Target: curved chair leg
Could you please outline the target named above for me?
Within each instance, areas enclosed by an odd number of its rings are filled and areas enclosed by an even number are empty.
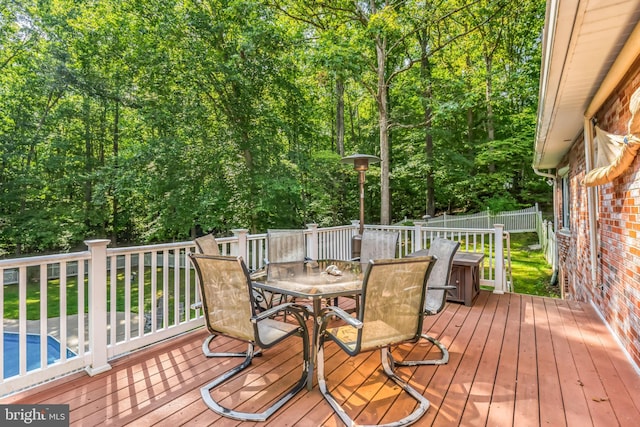
[[[420,419],[426,412],[430,405],[429,401],[407,383],[395,374],[392,367],[391,358],[388,347],[381,348],[381,357],[383,369],[386,375],[402,388],[406,392],[418,402],[418,405],[412,413],[400,420],[390,423],[377,425],[383,427],[392,427],[409,425],[414,423]],[[324,374],[323,340],[320,339],[317,356],[317,368],[318,384],[321,392],[336,413],[347,426],[359,426],[353,419],[352,420],[328,390]]]
[[[217,335],[211,333],[204,341],[202,345],[202,350],[204,354],[207,358],[216,357],[247,357],[247,352],[238,352],[232,353],[234,352],[222,353],[212,352],[209,346],[212,341]],[[253,357],[258,357],[262,355],[261,349],[259,349],[253,353]]]
[[[299,381],[294,385],[277,401],[263,412],[259,413],[251,413],[236,411],[225,407],[219,404],[210,394],[213,389],[227,381],[250,365],[254,355],[253,348],[253,344],[249,343],[245,359],[241,364],[231,369],[200,389],[202,398],[206,405],[212,410],[220,415],[238,420],[247,421],[265,421],[275,412],[305,387],[308,377],[308,370],[309,366],[308,361],[309,354],[308,347],[308,341],[304,342],[303,359],[303,364],[302,375]]]
[[[396,360],[391,356],[392,361],[394,365],[401,366],[407,366],[430,365],[440,365],[447,364],[449,360],[449,353],[446,347],[436,339],[423,333],[421,337],[429,341],[435,345],[442,353],[442,357],[439,359],[413,360],[406,360],[400,361]]]

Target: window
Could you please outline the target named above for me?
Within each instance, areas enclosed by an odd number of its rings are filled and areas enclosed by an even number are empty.
[[[562,228],[566,229],[570,229],[570,208],[571,204],[570,201],[570,195],[569,174],[567,173],[561,177],[561,187],[562,195],[561,193],[562,203]]]

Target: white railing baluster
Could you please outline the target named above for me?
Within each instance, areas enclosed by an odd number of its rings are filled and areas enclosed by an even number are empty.
[[[60,360],[63,364],[67,359],[67,352],[66,350],[68,346],[67,331],[67,262],[63,260],[60,262],[59,297],[59,311],[60,315],[59,320],[59,336],[58,338],[60,342]]]
[[[117,309],[116,305],[117,301],[117,280],[118,258],[117,254],[107,257],[110,261],[110,276],[109,293],[110,297],[108,314],[110,327],[109,332],[109,339],[108,343],[112,344],[116,344],[117,320],[116,316],[117,314]]]
[[[19,362],[19,375],[25,375],[27,367],[26,360],[27,348],[26,344],[27,324],[27,266],[21,266],[19,270],[19,328],[18,326],[19,334],[19,355],[21,356]]]
[[[145,303],[144,305],[145,297],[145,256],[144,252],[138,252],[137,258],[138,262],[138,330],[138,337],[141,337],[145,335]]]
[[[163,254],[162,261],[162,278],[163,282],[162,293],[162,329],[167,329],[169,325],[169,313],[168,309],[169,305],[169,292],[168,294],[169,286],[169,273],[168,269],[169,263],[169,250],[165,249],[162,253]]]
[[[131,338],[131,276],[132,278],[131,269],[131,254],[124,254],[125,259],[124,272],[124,331],[124,341],[129,341]]]
[[[176,248],[173,253],[174,257],[174,302],[173,306],[174,320],[173,324],[176,325],[180,324],[182,320],[180,316],[181,295],[182,293],[180,290],[180,248]]]
[[[184,266],[184,275],[185,279],[184,281],[185,285],[184,312],[184,321],[187,322],[191,319],[191,311],[190,307],[196,300],[192,301],[191,288],[190,265],[189,267],[190,262],[188,258],[188,254],[190,250],[188,247],[186,247],[183,254]]]
[[[48,280],[47,265],[48,264],[44,263],[40,265],[39,277],[40,291],[40,323],[39,327],[40,347],[40,368],[44,370],[47,366],[47,345],[48,337],[47,324],[48,320],[47,305],[47,284]]]
[[[78,345],[78,354],[83,356],[86,352],[86,341],[85,318],[85,264],[84,260],[78,260],[77,265],[77,313]]]
[[[157,285],[158,287],[157,278],[157,252],[152,250],[150,253],[151,259],[151,269],[150,273],[151,281],[151,293],[150,297],[151,311],[151,331],[152,333],[156,332],[157,326]]]

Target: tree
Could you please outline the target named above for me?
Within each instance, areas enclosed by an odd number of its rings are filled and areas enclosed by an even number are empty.
[[[88,238],[109,237],[113,245],[187,239],[208,231],[226,235],[235,227],[257,232],[273,227],[296,228],[310,222],[336,226],[358,216],[357,174],[339,162],[340,157],[355,151],[379,155],[384,162],[368,171],[366,218],[383,224],[405,216],[420,217],[424,212],[427,193],[427,212],[474,209],[543,199],[550,189],[529,170],[530,140],[534,128],[539,51],[538,39],[544,3],[540,0],[490,2],[486,0],[423,2],[410,1],[326,2],[235,0],[116,0],[91,1],[2,2],[0,21],[0,254],[5,255],[71,249]]]

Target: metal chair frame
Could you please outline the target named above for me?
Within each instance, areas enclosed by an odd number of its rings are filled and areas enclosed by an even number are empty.
[[[441,238],[436,238],[432,243],[429,249],[428,254],[437,258],[438,260],[431,273],[428,281],[425,299],[425,303],[424,316],[435,315],[439,313],[445,308],[446,304],[447,291],[457,288],[449,285],[454,256],[461,243]],[[427,334],[422,334],[421,337],[430,342],[440,350],[441,357],[437,359],[409,360],[395,360],[392,356],[392,363],[399,366],[440,365],[447,364],[449,360],[449,352],[445,345],[435,338]]]
[[[245,357],[244,361],[239,365],[229,370],[204,386],[200,389],[203,400],[210,409],[219,414],[226,417],[244,421],[265,421],[274,413],[305,387],[308,377],[310,355],[308,330],[305,321],[308,317],[308,312],[304,307],[291,303],[286,303],[258,313],[255,307],[252,286],[248,271],[241,257],[212,256],[199,254],[188,254],[198,275],[207,328],[211,334],[205,341],[203,345],[203,352],[206,343],[207,350],[205,354],[209,357]],[[254,413],[237,411],[223,406],[212,397],[211,392],[217,387],[223,384],[250,365],[254,356],[258,356],[254,350],[256,346],[265,349],[270,348],[293,335],[301,337],[303,341],[302,362],[302,371],[300,380],[286,391],[278,400],[262,412]],[[209,318],[210,308],[210,303],[207,299],[204,287],[208,284],[201,265],[202,262],[237,263],[237,268],[241,270],[245,279],[242,284],[238,283],[237,286],[246,286],[246,291],[250,302],[247,307],[247,317],[253,327],[253,339],[237,336],[232,333],[219,331],[215,328]],[[221,335],[247,342],[248,347],[246,352],[238,353],[218,353],[209,351],[209,345],[215,337]],[[278,321],[273,319],[276,314],[283,311],[292,314],[298,323],[297,327],[291,324]],[[264,326],[279,334],[276,338],[265,342],[261,335],[259,327],[262,322],[266,322]],[[216,305],[218,310],[223,309],[224,305]]]
[[[419,290],[420,301],[413,301],[415,306],[413,313],[404,316],[415,316],[415,330],[412,337],[404,339],[400,342],[416,342],[420,337],[422,329],[423,318],[421,310],[424,304],[426,284],[430,272],[435,262],[432,256],[423,257],[381,260],[370,260],[366,270],[363,285],[362,300],[357,319],[352,316],[344,310],[336,306],[330,306],[323,309],[318,333],[317,354],[317,375],[320,391],[342,421],[348,426],[354,426],[358,425],[344,410],[329,390],[326,382],[324,370],[324,342],[328,339],[333,341],[350,356],[354,356],[363,351],[381,350],[381,362],[384,373],[417,402],[417,407],[408,415],[400,420],[380,426],[402,426],[414,423],[420,419],[426,412],[430,405],[429,401],[394,372],[393,360],[390,353],[390,346],[398,344],[399,337],[391,338],[382,338],[378,344],[367,343],[368,347],[362,348],[363,336],[363,330],[366,326],[369,319],[368,310],[374,310],[375,299],[385,299],[384,304],[391,304],[391,308],[399,307],[401,295],[405,289],[412,287]],[[415,283],[405,283],[401,275],[391,274],[383,280],[390,283],[396,297],[391,303],[387,297],[376,293],[375,289],[369,295],[368,286],[375,276],[377,281],[385,272],[384,267],[391,265],[397,266],[404,263],[424,263],[424,274],[419,277],[412,276]],[[355,341],[344,342],[331,332],[328,327],[328,322],[336,317],[339,318],[356,331]],[[369,298],[373,301],[374,305],[368,305]]]

